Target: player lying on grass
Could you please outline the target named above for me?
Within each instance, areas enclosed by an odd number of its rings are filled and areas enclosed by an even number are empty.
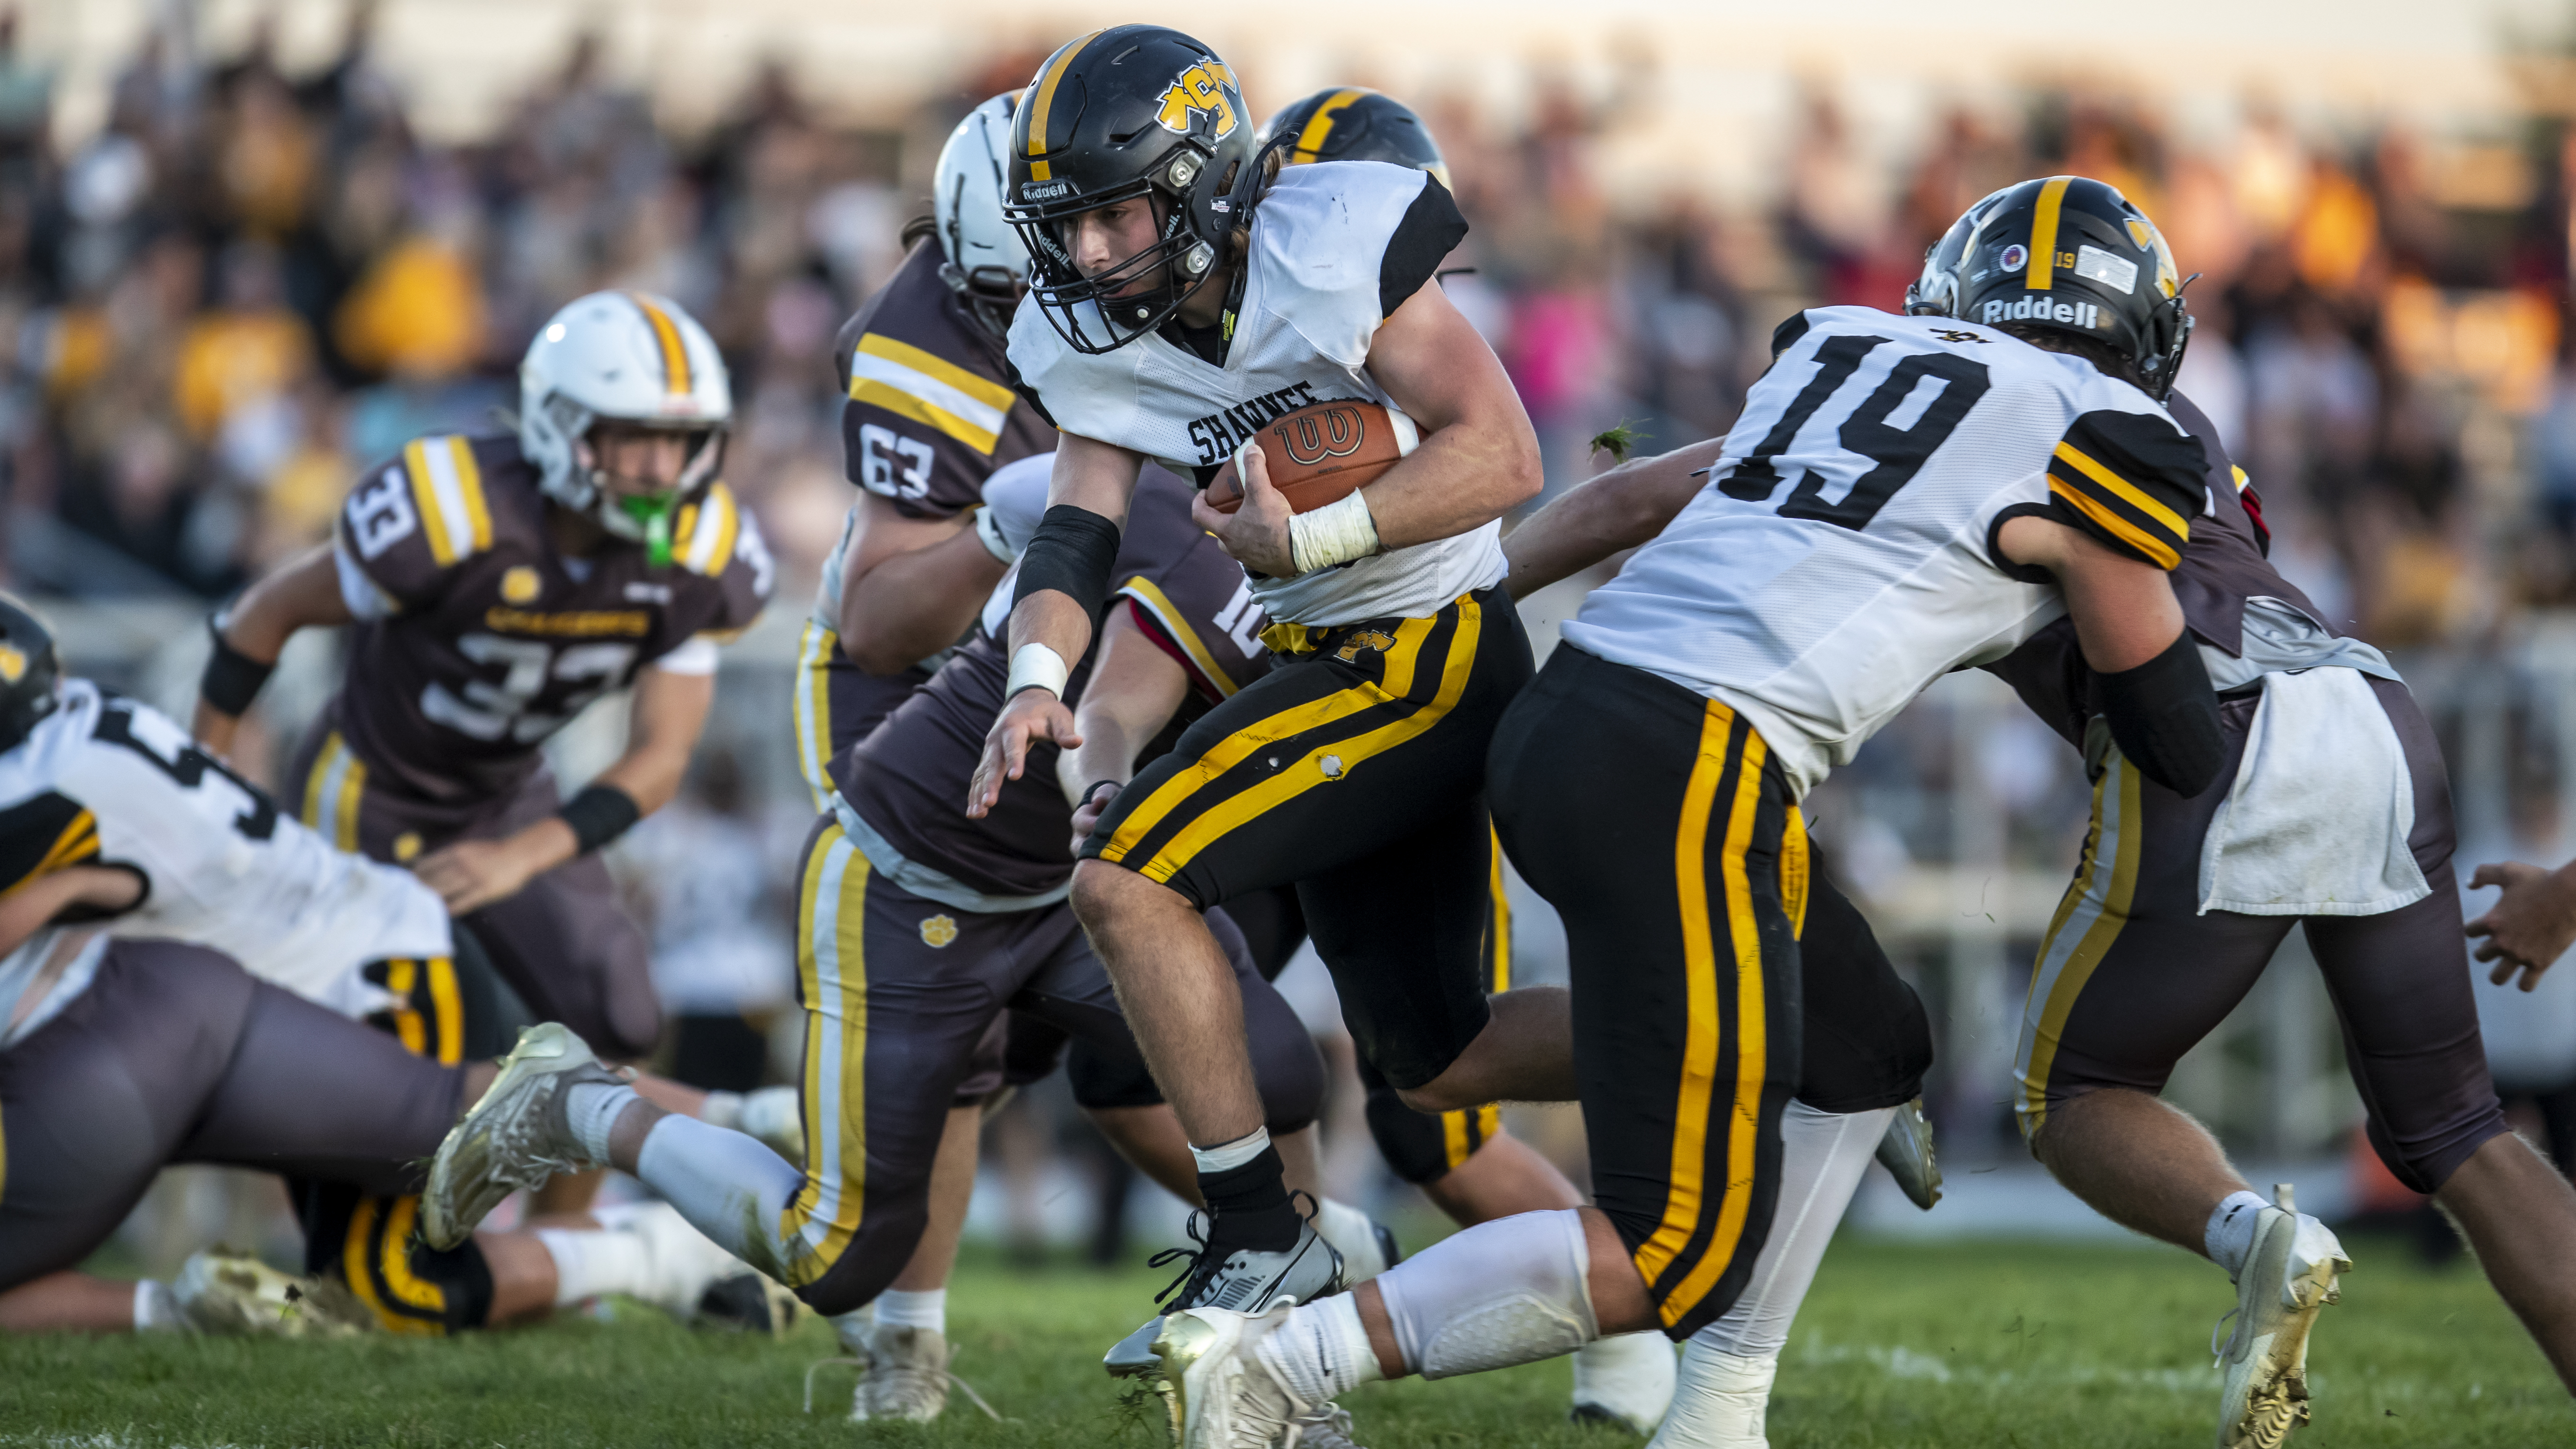
[[[2155,1099],[2177,1059],[2240,1002],[2292,923],[2303,921],[2341,1018],[2374,1145],[2401,1180],[2444,1201],[2476,1244],[2494,1282],[2564,1374],[2569,1364],[2570,1294],[2561,1246],[2576,1238],[2575,1199],[2501,1123],[2454,958],[2450,811],[2437,750],[2408,694],[2378,651],[2326,629],[2304,597],[2271,567],[2258,501],[2199,409],[2171,394],[2166,409],[2202,448],[2201,488],[2171,576],[2181,619],[2219,696],[2220,767],[2201,791],[2174,791],[2130,759],[2104,713],[2113,690],[2086,658],[2079,620],[2056,621],[1989,668],[2013,684],[2030,707],[2087,755],[2097,806],[2083,862],[2038,961],[2016,1060],[2020,1117],[2037,1154],[2071,1189],[2123,1224],[2212,1257],[2239,1283],[2242,1327],[2229,1343],[2222,1443],[2273,1443],[2306,1415],[2305,1331],[2329,1293],[2340,1250],[2316,1219],[2261,1202],[2199,1125]],[[2072,235],[2088,214],[2126,230],[2130,219],[2108,188],[2080,180],[2030,183],[1979,203],[1930,257],[1913,308],[1936,315],[1981,316],[1987,302],[2024,302],[2033,229],[2052,186],[2054,224]],[[1629,466],[1570,497],[1551,529],[1516,534],[1516,573],[1643,542],[1692,499],[1726,447],[1721,439]],[[2095,357],[2099,329],[2065,327],[2012,319],[2003,329],[2038,345]],[[2372,814],[2303,821],[2300,812],[2347,810],[2358,799]]]
[[[755,523],[717,477],[732,406],[724,365],[707,333],[675,305],[641,293],[599,292],[570,303],[542,327],[523,360],[517,436],[426,436],[366,473],[339,516],[333,540],[253,584],[221,618],[193,727],[220,755],[289,637],[302,628],[353,624],[346,676],[290,771],[302,817],[341,849],[413,868],[481,938],[502,975],[540,1020],[564,1022],[610,1058],[639,1058],[655,1046],[660,1024],[644,936],[618,904],[597,850],[674,795],[711,703],[720,644],[754,622],[770,590],[772,567]],[[568,803],[560,800],[540,746],[593,700],[633,685],[626,751]]]
[[[560,1223],[536,1233],[488,1234],[440,1254],[411,1241],[419,1160],[493,1075],[472,1045],[499,1036],[508,994],[432,892],[406,873],[337,852],[199,749],[157,711],[60,675],[50,634],[24,607],[0,594],[0,1125],[0,1325],[15,1330],[193,1326],[213,1331],[443,1331],[499,1323],[602,1292],[630,1293],[691,1315],[711,1288],[749,1273],[660,1206],[613,1211],[600,1223]],[[165,1162],[220,1162],[287,1173],[308,1235],[307,1308],[289,1310],[286,1278],[239,1254],[199,1254],[174,1284],[109,1282],[72,1271],[118,1225]],[[740,1284],[718,1297],[765,1316],[769,1301]]]

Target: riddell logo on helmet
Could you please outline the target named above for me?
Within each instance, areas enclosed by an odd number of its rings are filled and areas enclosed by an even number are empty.
[[[1192,113],[1206,113],[1216,117],[1215,137],[1221,139],[1231,134],[1240,122],[1224,91],[1236,84],[1229,67],[1219,61],[1211,59],[1184,69],[1162,95],[1156,119],[1161,127],[1184,135],[1190,130]]]
[[[2011,301],[1989,300],[1981,305],[1977,321],[1987,326],[2010,320],[2052,321],[2092,329],[2109,327],[2099,307],[2094,303],[2053,301],[2044,295]]]
[[[1058,180],[1022,183],[1020,199],[1024,202],[1039,202],[1059,199],[1071,195],[1074,189],[1068,180]]]

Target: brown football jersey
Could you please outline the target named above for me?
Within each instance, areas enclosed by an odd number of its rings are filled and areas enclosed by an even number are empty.
[[[1022,778],[1007,783],[995,808],[982,820],[968,819],[963,807],[987,731],[1003,705],[1008,669],[1003,642],[995,636],[1008,614],[997,608],[928,683],[867,737],[835,760],[834,781],[853,809],[906,857],[990,896],[1026,896],[1054,890],[1071,875],[1070,808],[1056,778],[1057,747],[1041,744],[1030,751]],[[1266,672],[1272,659],[1258,639],[1265,620],[1240,566],[1189,517],[1190,485],[1160,469],[1147,469],[1138,485],[1112,576],[1115,607],[1135,608],[1157,641],[1183,659],[1196,687],[1164,741],[1189,720]],[[1066,699],[1078,700],[1091,664],[1087,654],[1068,682]]]
[[[835,362],[844,403],[842,424],[847,474],[852,484],[886,499],[908,518],[951,518],[981,505],[983,483],[997,468],[1056,447],[1056,432],[1008,386],[1002,348],[970,319],[940,276],[942,255],[934,242],[918,243],[892,278],[846,322],[835,340]],[[835,648],[828,657],[831,749],[835,755],[871,729],[931,676],[926,666],[887,676],[868,675]],[[841,599],[840,557],[837,551],[826,567],[814,620],[824,629],[837,630]]]
[[[2318,609],[2268,562],[2269,535],[2259,516],[2259,502],[2226,452],[2212,422],[2184,396],[2176,392],[2166,401],[2169,414],[2200,442],[2208,463],[2204,477],[2208,509],[2190,520],[2189,538],[2169,578],[2188,628],[2197,639],[2233,657],[2241,652],[2246,600],[2260,596],[2279,598],[2331,628]],[[2060,619],[1987,668],[2013,686],[2026,705],[2069,741],[2082,748],[2089,719],[2095,713],[2093,673],[2084,662],[2071,617]]]
[[[443,804],[507,794],[537,768],[541,743],[599,696],[626,685],[649,662],[698,669],[711,661],[671,659],[675,650],[723,643],[755,621],[771,591],[774,569],[755,522],[720,481],[676,516],[671,564],[651,568],[642,545],[612,538],[587,558],[564,557],[553,544],[538,473],[510,436],[435,435],[414,441],[396,457],[365,472],[336,521],[334,543],[344,595],[359,618],[335,712],[346,745],[368,769],[368,786]]]

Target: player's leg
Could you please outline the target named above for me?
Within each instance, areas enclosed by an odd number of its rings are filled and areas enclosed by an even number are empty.
[[[2416,808],[2409,846],[2431,894],[2399,910],[2366,917],[2309,917],[2304,927],[2342,1024],[2348,1066],[2369,1112],[2369,1140],[2392,1172],[2410,1188],[2434,1195],[2458,1219],[2487,1275],[2571,1387],[2576,1387],[2576,1191],[2506,1125],[2490,1080],[2467,976],[2455,968],[2463,926],[2452,858],[2454,829],[2445,773],[2431,729],[2403,685],[2370,679],[2408,759]]]
[[[1517,1215],[1470,1228],[1401,1264],[1354,1294],[1252,1319],[1200,1309],[1176,1319],[1161,1340],[1168,1371],[1183,1380],[1187,1444],[1217,1443],[1239,1423],[1329,1416],[1331,1398],[1358,1381],[1413,1372],[1440,1378],[1559,1355],[1602,1333],[1654,1328],[1684,1338],[1723,1314],[1749,1281],[1772,1220],[1780,1177],[1779,1120],[1799,1070],[1797,921],[1805,898],[1804,840],[1783,779],[1756,733],[1727,710],[1653,677],[1563,650],[1498,733],[1493,757],[1499,821],[1525,876],[1565,914],[1577,1013],[1576,1049],[1599,1207]],[[1593,829],[1607,801],[1620,811],[1619,830]],[[1225,1376],[1229,1392],[1188,1394]],[[1232,1373],[1250,1356],[1262,1372]]]

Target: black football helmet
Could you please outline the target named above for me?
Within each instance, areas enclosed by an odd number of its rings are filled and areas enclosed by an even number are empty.
[[[1035,264],[1029,295],[1064,341],[1082,353],[1107,353],[1160,326],[1217,271],[1228,238],[1259,188],[1253,174],[1254,128],[1238,85],[1228,66],[1200,42],[1163,26],[1125,25],[1091,33],[1060,48],[1041,65],[1012,121],[1012,157],[1003,214],[1024,239]],[[1159,240],[1095,277],[1083,277],[1060,238],[1064,221],[1111,202],[1148,197],[1162,219]]]
[[[1972,206],[1927,253],[1923,272],[1906,294],[1908,314],[1946,316],[1984,325],[2016,323],[2088,336],[2132,361],[2159,402],[2170,394],[2194,324],[2182,297],[2183,283],[2170,248],[2152,221],[2114,187],[2090,177],[2060,176],[2025,181],[1995,192]]]
[[[1449,186],[1449,172],[1442,152],[1421,118],[1405,105],[1381,93],[1362,87],[1330,87],[1298,100],[1273,116],[1261,130],[1262,149],[1280,148],[1285,166],[1325,161],[1377,161],[1426,170]]]
[[[60,663],[54,637],[44,622],[16,597],[0,591],[0,752],[15,747],[27,738],[38,723],[57,708],[59,700]]]

